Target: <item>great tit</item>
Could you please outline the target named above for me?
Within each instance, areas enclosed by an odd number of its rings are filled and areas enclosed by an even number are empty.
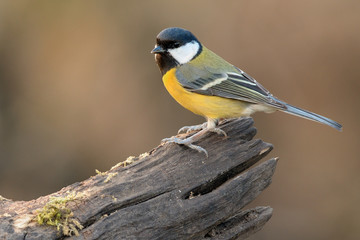
[[[172,142],[185,145],[200,152],[204,152],[207,156],[207,151],[203,148],[192,143],[196,141],[207,132],[213,132],[227,136],[224,131],[216,127],[219,119],[233,118],[237,117],[248,116],[255,112],[261,111],[269,113],[279,110],[291,114],[328,125],[340,131],[342,130],[342,125],[328,118],[291,105],[284,102],[275,97],[252,77],[240,69],[229,63],[205,47],[190,31],[180,28],[166,28],[157,35],[155,48],[150,52],[155,54],[155,59],[162,75],[163,82],[167,90],[174,99],[185,108],[196,114],[203,116],[207,119],[207,122],[201,125],[180,128],[179,133],[184,132],[199,131],[190,137],[183,139],[175,137],[164,139],[163,142]]]

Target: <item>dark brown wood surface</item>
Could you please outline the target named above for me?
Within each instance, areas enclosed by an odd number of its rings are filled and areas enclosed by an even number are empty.
[[[256,132],[251,118],[228,120],[219,126],[228,134],[228,138],[212,133],[208,134],[197,143],[208,151],[209,157],[183,146],[172,144],[161,145],[139,158],[135,158],[135,162],[125,167],[117,166],[105,173],[96,175],[84,181],[72,184],[55,193],[29,201],[13,201],[0,198],[0,239],[191,239],[243,239],[257,231],[270,219],[272,212],[271,207],[259,207],[246,210],[242,209],[254,199],[269,185],[277,163],[277,159],[271,159],[252,166],[272,150],[272,145],[253,138]],[[39,225],[36,220],[36,214],[54,197],[62,197],[75,194],[76,200],[67,202],[67,206],[73,213],[73,217],[83,225],[83,229],[79,231],[79,236],[65,236],[53,226]]]

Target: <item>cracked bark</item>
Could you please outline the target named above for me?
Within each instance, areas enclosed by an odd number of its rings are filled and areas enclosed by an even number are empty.
[[[270,159],[252,167],[256,163],[272,150],[272,145],[253,138],[256,133],[252,118],[228,120],[219,126],[228,133],[228,138],[210,133],[197,143],[208,151],[209,157],[188,148],[174,144],[161,145],[150,151],[148,156],[135,159],[137,161],[126,167],[116,167],[108,171],[107,174],[118,173],[105,182],[108,175],[98,175],[66,187],[55,193],[29,201],[13,201],[5,199],[0,200],[0,239],[213,239],[243,239],[261,229],[272,215],[272,207],[259,207],[246,210],[242,209],[254,199],[269,185],[276,166],[277,159]],[[39,225],[34,220],[37,209],[41,209],[53,196],[64,196],[70,192],[81,193],[81,198],[67,204],[84,227],[77,236],[64,236],[57,232],[55,227]]]

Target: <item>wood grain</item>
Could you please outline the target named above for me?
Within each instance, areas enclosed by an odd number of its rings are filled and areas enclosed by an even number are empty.
[[[125,167],[117,166],[103,174],[99,174],[88,179],[68,186],[55,193],[29,201],[13,201],[5,199],[0,200],[0,239],[243,239],[257,231],[269,220],[272,214],[272,207],[259,207],[246,210],[242,209],[254,199],[269,185],[277,163],[277,159],[271,159],[253,166],[272,150],[272,145],[254,138],[256,131],[251,118],[227,120],[219,126],[229,134],[227,138],[211,133],[202,138],[197,144],[208,150],[209,157],[183,146],[172,144],[161,145],[150,151],[143,157],[134,159],[134,163]],[[53,226],[39,225],[36,221],[36,214],[52,197],[65,196],[71,193],[77,193],[78,199],[67,204],[74,216],[84,227],[77,236],[64,236]]]

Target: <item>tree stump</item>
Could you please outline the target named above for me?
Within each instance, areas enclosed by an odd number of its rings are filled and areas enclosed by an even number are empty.
[[[225,121],[219,126],[228,134],[227,138],[210,132],[197,143],[208,151],[208,158],[203,154],[183,146],[170,143],[161,145],[147,153],[131,159],[131,164],[124,167],[129,160],[115,166],[110,170],[66,187],[55,193],[29,201],[16,201],[0,198],[0,239],[212,239],[243,239],[261,229],[272,215],[272,207],[259,207],[243,210],[246,205],[254,199],[269,185],[276,166],[277,159],[271,159],[251,167],[272,150],[272,145],[253,138],[256,133],[251,117]],[[50,211],[57,211],[53,220],[48,217]]]

